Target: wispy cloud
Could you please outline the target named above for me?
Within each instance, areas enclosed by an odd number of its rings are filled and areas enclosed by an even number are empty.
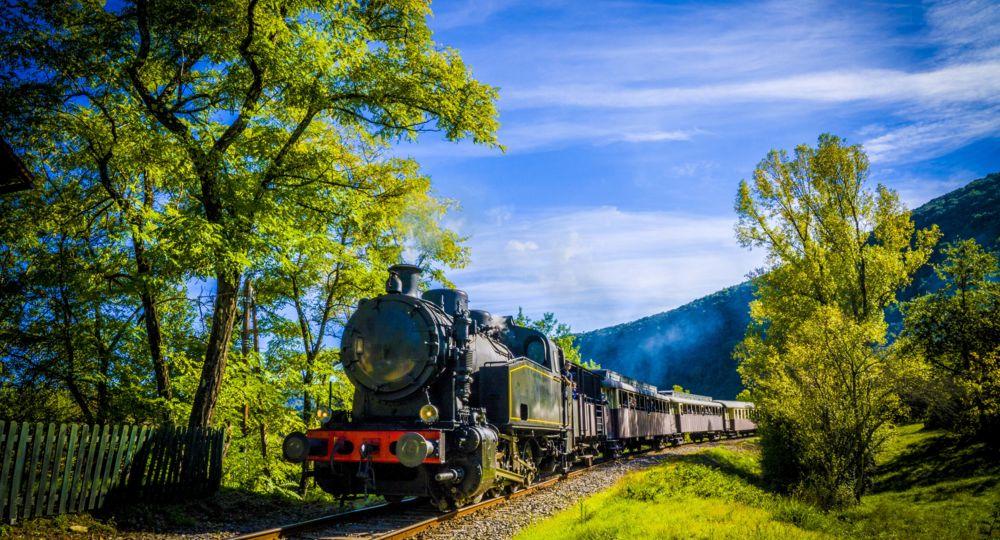
[[[893,128],[878,128],[879,134],[864,141],[863,145],[873,163],[901,163],[930,159],[947,153],[964,146],[975,140],[1000,134],[1000,106],[995,105],[981,109],[955,111],[950,114],[906,124]]]
[[[928,34],[931,40],[942,46],[938,56],[945,59],[966,58],[1000,59],[1000,4],[992,0],[948,0],[929,3],[926,15]]]
[[[521,5],[515,30],[490,35],[481,45],[462,49],[473,65],[487,65],[486,80],[492,78],[501,87],[502,139],[510,152],[531,152],[575,144],[632,143],[688,141],[702,129],[718,130],[747,121],[750,115],[768,115],[770,123],[795,123],[833,107],[880,109],[890,121],[882,127],[885,140],[873,140],[882,162],[914,159],[926,146],[911,145],[898,157],[891,149],[901,147],[890,133],[908,127],[926,141],[951,112],[979,111],[1000,105],[1000,6],[988,0],[940,1],[905,8],[923,13],[925,29],[904,35],[897,32],[903,7],[858,5],[803,0],[773,0],[765,2],[726,4],[587,3],[567,2],[554,8],[549,1],[539,8],[540,19],[524,18],[526,4]],[[460,3],[442,16],[467,13],[463,20],[474,21],[510,7],[512,2],[494,1],[472,6]],[[983,121],[975,128],[962,129],[954,144],[937,146],[951,150],[976,138],[991,135]],[[908,61],[909,50],[926,48],[925,61]]]
[[[863,100],[896,101],[968,102],[997,100],[1000,93],[1000,62],[982,62],[953,66],[922,72],[864,69],[852,71],[829,71],[769,79],[688,87],[668,86],[649,88],[632,88],[611,85],[545,86],[508,92],[504,102],[509,107],[538,107],[563,106],[613,108],[648,108],[687,105],[707,105],[718,106],[738,103],[791,100],[829,103]]]
[[[625,321],[674,307],[744,279],[746,274],[761,264],[760,254],[739,248],[733,237],[733,220],[727,217],[656,212],[631,212],[612,207],[583,208],[554,209],[550,212],[513,215],[501,227],[491,226],[469,232],[473,259],[469,268],[455,272],[452,279],[468,292],[473,305],[499,313],[513,313],[521,306],[530,314],[552,311],[579,331]]]
[[[435,3],[433,16],[431,23],[433,27],[439,30],[445,30],[480,24],[485,22],[498,13],[516,3],[511,0],[464,0],[458,3],[444,4],[439,8]]]
[[[572,144],[601,145],[621,143],[625,144],[664,143],[688,141],[706,131],[699,129],[665,129],[656,118],[650,117],[626,120],[608,118],[604,122],[592,117],[585,120],[550,120],[539,118],[518,121],[507,127],[502,127],[499,133],[499,139],[506,149],[505,153],[469,144],[457,144],[444,141],[422,141],[418,144],[401,143],[398,147],[399,152],[416,157],[446,156],[457,157],[492,157],[551,149]]]
[[[401,151],[441,165],[452,185],[474,192],[476,203],[458,229],[470,238],[472,265],[449,277],[470,293],[472,304],[500,313],[553,311],[579,331],[625,321],[674,307],[739,281],[761,262],[761,253],[741,250],[732,237],[732,218],[727,213],[737,179],[748,176],[765,151],[813,140],[827,130],[865,144],[880,180],[895,188],[912,208],[965,182],[992,165],[988,156],[969,168],[947,161],[958,150],[1000,136],[1000,5],[989,0],[873,4],[809,0],[742,1],[721,3],[674,2],[482,1],[467,3],[457,0],[430,21],[445,36],[460,36],[457,45],[478,79],[500,87],[501,139],[508,153],[443,142],[400,147]],[[688,213],[649,210],[684,208]]]

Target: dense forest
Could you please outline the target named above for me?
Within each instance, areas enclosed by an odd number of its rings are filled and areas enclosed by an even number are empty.
[[[141,0],[123,3],[29,2],[6,5],[0,12],[0,132],[35,178],[34,188],[0,197],[0,415],[6,419],[229,427],[226,484],[258,490],[284,490],[299,484],[295,468],[281,463],[277,451],[283,434],[317,423],[317,405],[330,397],[340,407],[351,399],[350,383],[336,373],[338,330],[356,302],[382,290],[387,266],[402,260],[417,261],[433,279],[447,283],[446,270],[466,264],[468,254],[457,235],[440,224],[451,203],[435,196],[417,161],[393,155],[392,145],[428,134],[497,148],[497,90],[475,79],[456,51],[434,41],[426,22],[431,8],[423,2],[282,3],[250,1],[200,3]]]
[[[578,334],[581,356],[628,375],[648,374],[663,388],[677,384],[720,398],[732,398],[743,389],[732,353],[750,320],[748,305],[754,295],[749,281],[722,290],[669,311],[619,325]],[[918,229],[937,225],[943,234],[942,244],[962,239],[972,239],[991,250],[1000,249],[1000,173],[989,175],[930,201],[912,211],[912,218]],[[919,269],[912,284],[900,293],[900,300],[906,300],[937,289],[942,284],[930,265]],[[894,309],[888,316],[898,332],[899,315]],[[932,262],[940,262],[943,257],[941,250],[932,255]]]

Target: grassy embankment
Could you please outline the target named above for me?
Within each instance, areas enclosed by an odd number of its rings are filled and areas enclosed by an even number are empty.
[[[613,487],[521,532],[517,539],[692,538],[778,538],[788,540],[803,538],[898,538],[903,539],[1000,538],[1000,457],[981,445],[967,446],[953,440],[940,431],[923,431],[920,424],[898,428],[898,435],[880,456],[879,471],[874,488],[857,507],[826,513],[793,499],[770,492],[762,486],[756,445],[744,443],[731,449],[716,448],[690,455],[673,456],[661,465],[626,476]]]

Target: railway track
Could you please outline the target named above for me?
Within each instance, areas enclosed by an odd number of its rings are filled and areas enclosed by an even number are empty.
[[[577,476],[601,464],[597,463],[592,466],[574,470],[564,474],[553,476],[508,495],[497,497],[443,513],[423,501],[410,499],[394,504],[385,503],[334,514],[284,526],[248,533],[234,537],[229,540],[266,540],[286,538],[358,539],[375,540],[400,540],[409,538],[450,520],[462,517],[548,487],[562,480]],[[329,532],[335,528],[337,532]]]
[[[411,538],[423,532],[451,521],[532,493],[551,486],[561,481],[581,475],[599,466],[658,452],[653,449],[627,455],[617,460],[605,460],[558,475],[554,475],[511,494],[489,499],[454,510],[443,513],[423,501],[408,499],[396,504],[385,503],[330,515],[270,529],[253,532],[233,537],[229,540],[257,540],[291,538],[332,540],[337,539],[396,540]]]

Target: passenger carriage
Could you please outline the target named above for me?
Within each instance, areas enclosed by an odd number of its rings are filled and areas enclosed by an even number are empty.
[[[724,409],[725,433],[730,436],[746,436],[752,434],[756,431],[755,410],[753,403],[744,401],[728,400],[716,400]]]
[[[715,440],[723,435],[725,430],[723,406],[708,396],[671,391],[660,391],[661,395],[666,397],[672,405],[672,411],[681,432],[688,434],[692,441]]]

